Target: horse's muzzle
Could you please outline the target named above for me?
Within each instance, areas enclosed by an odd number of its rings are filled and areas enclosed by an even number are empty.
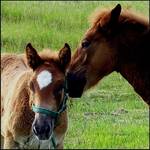
[[[79,74],[81,75],[79,75],[69,72],[68,71],[67,76],[68,91],[70,97],[74,98],[78,98],[81,97],[86,83],[86,79],[83,73],[83,75]]]
[[[54,121],[52,118],[51,120],[47,117],[49,116],[39,115],[41,117],[36,117],[32,125],[32,130],[35,135],[36,135],[39,140],[48,140],[49,138],[52,134],[54,127]]]

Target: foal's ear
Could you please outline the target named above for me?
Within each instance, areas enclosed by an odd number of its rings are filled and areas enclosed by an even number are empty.
[[[66,42],[64,46],[59,52],[59,62],[61,67],[65,72],[65,70],[69,64],[71,59],[71,51],[70,47]]]
[[[35,49],[32,47],[31,43],[28,43],[26,47],[26,55],[27,61],[29,66],[34,70],[40,65],[41,65],[43,61],[42,60]]]

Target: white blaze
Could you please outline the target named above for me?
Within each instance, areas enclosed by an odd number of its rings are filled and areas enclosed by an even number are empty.
[[[38,76],[37,77],[37,81],[39,85],[40,90],[41,89],[49,85],[52,81],[52,75],[49,71],[45,70],[41,72],[40,72]]]

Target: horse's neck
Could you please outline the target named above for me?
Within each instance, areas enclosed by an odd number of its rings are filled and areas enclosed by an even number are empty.
[[[138,65],[132,64],[124,64],[120,69],[120,71],[119,71],[124,78],[133,86],[135,90],[143,99],[146,103],[150,104],[150,78],[149,80],[150,76],[150,70],[149,72],[145,71],[146,72],[139,70],[140,69],[136,66]]]
[[[145,31],[137,32],[137,33],[132,35],[132,37],[126,38],[126,40],[122,46],[121,44],[119,48],[118,61],[118,65],[117,65],[119,69],[118,70],[128,81],[134,88],[135,90],[144,100],[145,101],[150,104],[150,71],[149,66],[150,68],[150,63],[149,56],[150,58],[149,52],[150,34],[149,29],[145,28]]]
[[[149,46],[150,40],[150,31],[148,27],[146,27],[143,29],[138,31],[131,29],[128,31],[129,30],[124,30],[121,35],[121,32],[117,40],[119,41],[116,43],[118,51],[118,65],[121,64],[133,62],[141,65],[146,67],[150,65],[149,56],[150,44]]]

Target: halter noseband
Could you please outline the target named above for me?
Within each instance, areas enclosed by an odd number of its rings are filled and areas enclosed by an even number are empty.
[[[33,104],[32,105],[32,109],[34,112],[44,114],[49,115],[54,118],[55,118],[59,117],[57,116],[61,114],[59,113],[62,113],[66,108],[67,107],[66,102],[68,98],[67,92],[66,95],[64,92],[64,95],[62,103],[60,106],[61,106],[59,110],[58,111],[54,111],[38,106],[37,106]]]

